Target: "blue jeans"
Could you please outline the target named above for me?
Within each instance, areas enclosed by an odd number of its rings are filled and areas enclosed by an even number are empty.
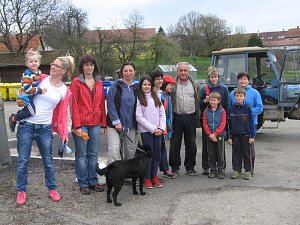
[[[85,140],[77,136],[76,134],[72,133],[75,145],[75,169],[76,177],[78,181],[79,187],[84,187],[97,184],[98,179],[97,176],[96,169],[98,158],[100,136],[101,126],[100,125],[96,126],[81,126],[82,131],[89,135],[89,140]]]
[[[43,162],[44,166],[45,178],[45,183],[49,190],[56,189],[55,166],[52,153],[52,144],[53,136],[52,131],[51,124],[34,124],[27,122],[20,122],[18,126],[17,137],[17,149],[18,153],[17,172],[17,191],[27,192],[26,191],[28,180],[28,163],[30,158],[32,147],[32,143],[34,139],[38,146]]]
[[[145,133],[141,133],[141,136],[143,145],[148,145],[151,149],[152,153],[152,157],[148,160],[147,165],[147,169],[145,177],[147,179],[151,179],[157,176],[159,164],[161,159],[161,140],[162,136],[154,136],[156,135],[149,133],[151,132],[143,132]]]

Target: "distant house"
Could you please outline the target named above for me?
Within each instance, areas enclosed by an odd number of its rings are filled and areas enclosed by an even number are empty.
[[[115,42],[119,40],[125,41],[132,41],[132,40],[134,36],[132,32],[128,29],[112,29],[110,30],[89,30],[84,33],[84,36],[85,40],[92,43],[96,43],[101,41],[108,42]],[[150,40],[150,39],[156,35],[156,32],[155,28],[138,28],[136,32],[136,36],[138,37],[137,41],[140,42],[145,42]]]
[[[35,35],[29,42],[27,47],[26,50],[31,49],[41,51],[45,50],[42,42],[41,37],[40,35]],[[15,35],[11,35],[10,38],[10,39],[14,52],[18,52],[19,46],[19,44]],[[10,52],[8,48],[6,46],[3,40],[4,39],[0,37],[0,53],[3,52]],[[25,38],[27,37],[23,37],[25,43]]]
[[[286,31],[284,30],[281,31],[265,32],[258,33],[258,35],[261,39],[263,42],[264,47],[268,47],[274,49],[294,48],[299,48],[300,46],[300,29],[298,25],[297,28],[293,28]]]
[[[158,65],[157,68],[158,69],[162,70],[163,74],[166,75],[170,75],[174,77],[177,75],[177,70],[176,65]],[[198,72],[196,68],[193,65],[189,64],[189,66],[190,76],[196,79],[197,79],[197,72]]]
[[[0,53],[0,83],[19,83],[21,78],[22,73],[24,72],[26,67],[24,62],[25,56],[26,53],[11,52],[8,52],[4,53]],[[41,64],[39,68],[42,72],[42,73],[49,74],[50,64],[52,62],[58,57],[66,54],[64,53],[66,52],[48,51],[39,51],[42,56]]]

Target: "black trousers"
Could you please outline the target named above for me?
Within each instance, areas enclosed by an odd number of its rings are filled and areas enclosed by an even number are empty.
[[[178,170],[181,165],[181,159],[180,152],[181,148],[182,138],[184,138],[185,148],[185,154],[184,165],[187,170],[193,169],[196,164],[196,155],[197,151],[196,140],[196,114],[195,113],[188,115],[182,115],[174,114],[173,127],[173,135],[170,142],[169,164],[173,170]]]
[[[237,171],[241,171],[242,167],[242,163],[244,166],[245,171],[251,171],[252,165],[252,151],[251,146],[249,143],[249,136],[244,136],[246,135],[242,136],[233,136],[232,139],[233,144],[232,145],[232,162],[233,170]]]
[[[222,172],[224,167],[225,157],[225,142],[223,137],[219,137],[217,142],[214,142],[208,138],[207,139],[207,145],[208,159],[208,163],[210,170],[211,174],[212,173]]]
[[[202,168],[205,169],[209,169],[208,160],[207,144],[207,141],[208,137],[204,129],[202,124]]]

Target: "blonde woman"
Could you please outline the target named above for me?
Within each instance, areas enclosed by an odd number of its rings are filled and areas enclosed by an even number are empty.
[[[36,95],[33,100],[36,108],[36,113],[35,115],[20,122],[18,126],[17,135],[17,148],[18,152],[17,175],[17,191],[18,191],[16,203],[23,206],[26,202],[26,189],[28,181],[28,164],[31,152],[33,139],[35,140],[38,146],[43,161],[45,173],[45,183],[48,188],[51,199],[56,202],[60,200],[60,196],[56,190],[57,186],[56,184],[55,169],[52,152],[52,146],[53,136],[52,131],[58,133],[64,142],[68,141],[67,113],[68,103],[70,95],[70,91],[66,85],[62,82],[62,78],[66,76],[71,77],[74,67],[74,61],[73,57],[70,56],[66,57],[58,57],[51,63],[50,72],[50,76],[42,75],[42,80],[39,88],[46,88],[47,92],[42,95]]]

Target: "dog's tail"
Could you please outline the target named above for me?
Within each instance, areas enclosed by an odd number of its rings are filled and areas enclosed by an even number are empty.
[[[99,167],[99,163],[97,163],[96,171],[99,175],[103,176],[104,175],[108,172],[107,167],[100,169]]]

